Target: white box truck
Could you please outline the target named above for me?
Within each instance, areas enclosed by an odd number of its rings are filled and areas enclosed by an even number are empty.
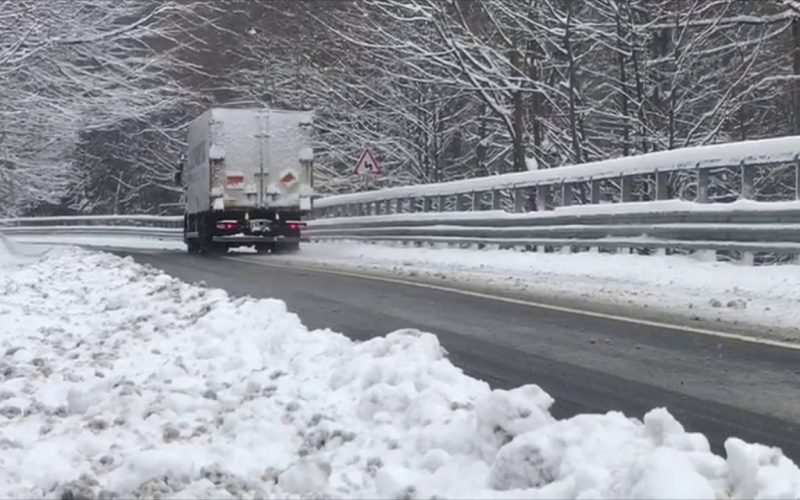
[[[253,246],[260,253],[298,250],[301,237],[302,219],[310,210],[313,191],[313,152],[311,140],[313,117],[312,111],[275,109],[250,105],[244,106],[231,105],[210,108],[188,126],[188,149],[183,167],[186,185],[186,209],[184,219],[184,240],[190,253],[225,252],[232,247]]]

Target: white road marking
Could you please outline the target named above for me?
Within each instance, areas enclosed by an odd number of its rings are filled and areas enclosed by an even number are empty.
[[[452,293],[461,295],[542,309],[643,326],[675,330],[719,338],[794,350],[800,350],[800,343],[755,337],[734,333],[649,320],[632,318],[624,316],[550,304],[529,300],[515,298],[427,283],[364,273],[319,267],[298,265],[291,263],[289,269],[311,272],[318,272],[349,277],[403,285]],[[265,260],[239,257],[225,257],[227,259],[287,270],[287,266],[269,262]]]

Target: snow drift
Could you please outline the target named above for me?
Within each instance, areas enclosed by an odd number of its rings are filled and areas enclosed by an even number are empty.
[[[186,284],[128,259],[71,248],[58,248],[32,261],[9,263],[7,248],[0,257],[0,354],[0,497],[179,497],[542,498],[797,498],[800,494],[800,470],[778,450],[731,439],[726,442],[727,459],[712,454],[705,436],[689,433],[664,409],[652,410],[641,422],[616,412],[555,420],[548,411],[553,399],[534,384],[503,392],[465,375],[448,361],[434,335],[408,330],[358,344],[332,331],[310,331],[279,301],[229,297],[224,291]]]

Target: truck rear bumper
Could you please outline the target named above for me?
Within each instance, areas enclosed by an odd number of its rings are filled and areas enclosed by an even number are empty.
[[[279,236],[267,236],[245,235],[233,235],[231,236],[213,236],[212,241],[215,243],[222,243],[234,245],[249,245],[263,243],[297,243],[309,241],[308,239],[303,237]]]

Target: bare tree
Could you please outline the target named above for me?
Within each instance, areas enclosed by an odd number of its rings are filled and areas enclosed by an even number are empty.
[[[0,0],[0,85],[5,90],[0,96],[0,148],[2,159],[0,197],[7,201],[0,208],[5,213],[10,214],[41,201],[52,201],[62,195],[64,186],[72,174],[70,157],[80,132],[110,127],[122,120],[142,120],[169,110],[185,92],[171,76],[176,60],[172,55],[179,43],[178,36],[187,24],[204,22],[195,15],[196,5],[191,3],[161,2],[156,4],[130,0],[64,0],[32,1]]]

